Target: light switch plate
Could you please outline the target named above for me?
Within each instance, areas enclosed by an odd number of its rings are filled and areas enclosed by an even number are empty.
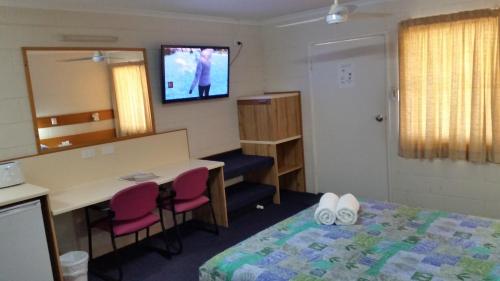
[[[92,149],[85,149],[81,151],[81,156],[83,159],[87,159],[92,158],[96,156],[96,152],[94,148],[90,148]]]
[[[114,153],[114,145],[106,145],[102,147],[101,148],[101,154],[104,155],[109,155]]]

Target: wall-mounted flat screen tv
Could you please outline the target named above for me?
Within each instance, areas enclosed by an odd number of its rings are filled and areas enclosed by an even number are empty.
[[[193,100],[200,100],[214,98],[229,97],[229,77],[230,51],[229,47],[203,46],[163,45],[161,49],[161,54],[163,79],[163,103]]]

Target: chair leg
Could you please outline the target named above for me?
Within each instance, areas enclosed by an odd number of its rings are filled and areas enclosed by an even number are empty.
[[[119,275],[118,280],[122,280],[123,279],[123,275],[122,262],[120,254],[119,255],[118,250],[116,244],[115,237],[112,232],[111,235],[111,239],[113,250],[113,252],[115,255],[116,260],[118,264],[118,269]]]
[[[182,242],[181,235],[177,221],[177,219],[175,211],[172,211],[172,217],[173,219],[176,236],[176,239],[179,245],[179,249],[177,253],[176,251],[176,254],[180,254],[182,252],[183,246]]]
[[[165,244],[165,247],[168,260],[169,259],[171,259],[171,255],[172,253],[170,252],[168,240],[168,236],[166,232],[166,228],[164,222],[162,213],[162,209],[161,208],[159,209],[160,215],[160,221],[162,232],[163,240]],[[147,230],[148,238],[149,236],[149,228],[148,226]]]
[[[137,244],[139,241],[139,233],[137,232],[135,232],[135,243]]]
[[[184,228],[186,221],[186,212],[184,212],[182,213],[183,217],[183,224],[182,222]]]
[[[89,259],[92,260],[93,258],[93,253],[92,236],[92,231],[90,223],[90,218],[89,209],[87,208],[85,208],[85,214],[87,229],[88,243]]]
[[[212,202],[209,202],[210,207],[213,221],[215,229],[215,234],[218,235],[219,235],[219,230],[215,215],[215,214]]]
[[[150,236],[150,228],[148,227],[147,226],[146,233],[147,238],[151,237]],[[161,210],[160,211],[161,213]]]

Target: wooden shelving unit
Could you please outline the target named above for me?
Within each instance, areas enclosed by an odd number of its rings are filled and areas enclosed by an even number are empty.
[[[259,180],[264,183],[276,186],[275,202],[279,202],[279,190],[284,189],[302,192],[306,192],[305,179],[301,115],[300,92],[288,92],[286,93],[276,93],[259,96],[246,97],[238,99],[238,107],[240,136],[243,153],[250,155],[270,156],[274,158],[274,167],[264,174],[260,173],[252,174],[245,176],[251,180]]]
[[[226,202],[228,214],[252,205],[259,204],[264,204],[272,199],[274,203],[279,204],[279,193],[275,186],[265,180],[265,175],[272,172],[275,167],[275,159],[271,157],[267,157],[258,155],[247,155],[243,154],[242,150],[239,149],[204,158],[208,160],[224,162],[224,180],[234,179],[243,176],[246,180],[230,186],[226,187]],[[264,175],[263,177],[256,175]]]

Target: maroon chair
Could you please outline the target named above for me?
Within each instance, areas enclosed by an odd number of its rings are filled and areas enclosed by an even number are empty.
[[[138,241],[138,235],[140,231],[147,230],[147,237],[149,237],[149,228],[157,223],[161,224],[166,250],[167,259],[171,257],[168,246],[168,243],[165,230],[165,226],[161,217],[153,212],[158,208],[158,202],[159,188],[157,184],[153,182],[145,182],[125,189],[115,194],[109,204],[109,208],[99,209],[101,211],[106,211],[107,215],[104,219],[100,219],[94,222],[90,222],[89,209],[97,209],[92,207],[86,208],[86,216],[88,229],[89,255],[92,260],[92,228],[97,228],[110,232],[112,247],[118,261],[119,277],[120,281],[123,276],[123,272],[121,264],[121,259],[117,252],[116,239],[118,237],[135,234],[136,244]],[[160,214],[162,209],[159,209]]]
[[[183,224],[185,223],[186,217],[186,213],[194,210],[206,205],[209,205],[215,229],[214,232],[218,235],[219,232],[213,207],[211,203],[211,197],[210,192],[207,188],[208,174],[208,170],[205,166],[187,171],[177,176],[172,185],[173,195],[167,198],[169,200],[163,200],[160,206],[165,209],[171,211],[175,229],[178,237],[179,247],[178,251],[176,253],[182,252],[182,243],[176,215],[179,214],[183,214]]]

